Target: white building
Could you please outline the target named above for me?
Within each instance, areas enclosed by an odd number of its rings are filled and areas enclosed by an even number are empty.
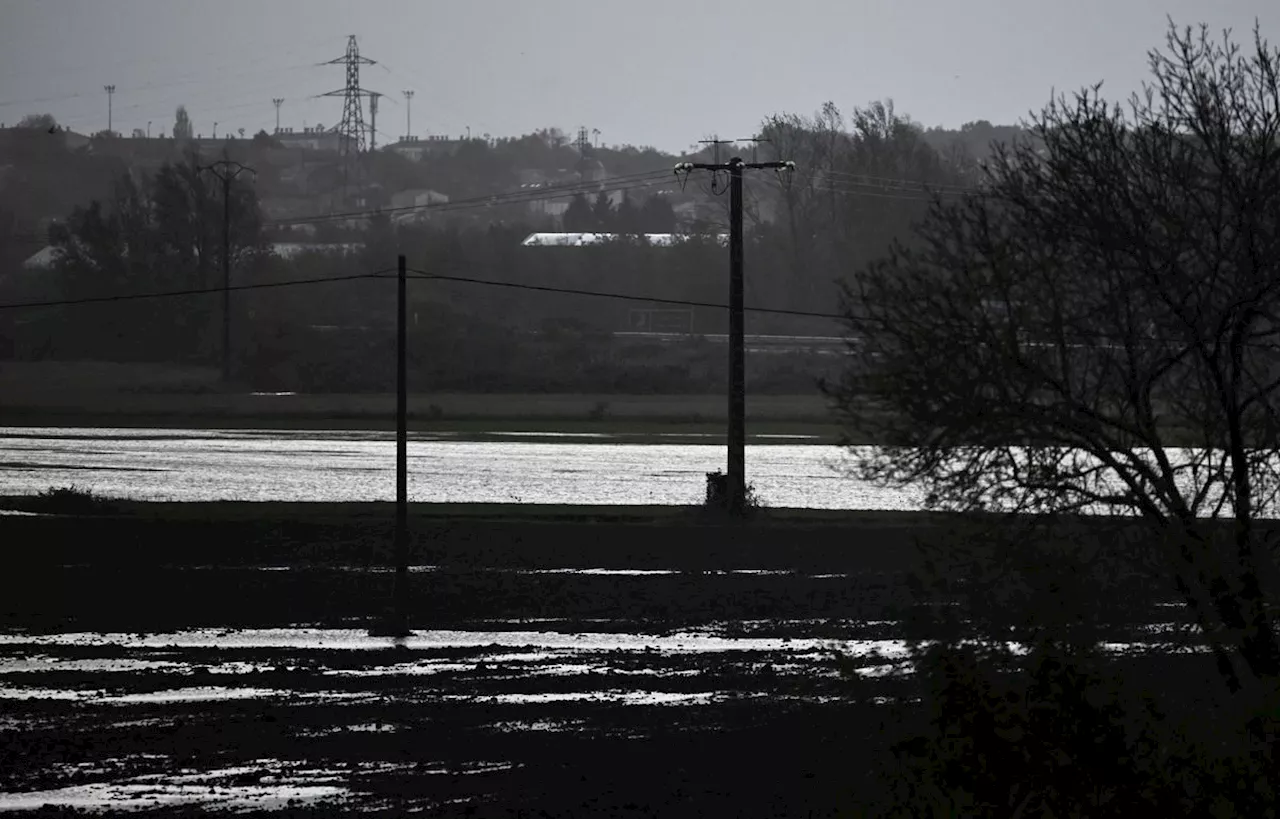
[[[612,241],[624,240],[631,238],[621,234],[605,233],[544,233],[531,233],[521,244],[525,247],[579,247],[602,244]],[[652,233],[639,235],[649,244],[656,247],[669,247],[696,237],[685,234]],[[719,234],[716,238],[720,244],[728,244],[729,234]]]
[[[316,126],[296,131],[291,128],[283,128],[272,134],[273,138],[286,148],[303,149],[318,151],[339,151],[341,147],[341,135],[333,131],[326,130],[321,126]]]
[[[424,138],[415,138],[403,139],[398,142],[386,146],[382,149],[405,157],[413,161],[420,161],[426,156],[438,154],[450,154],[455,152],[464,140],[441,135],[431,135]]]

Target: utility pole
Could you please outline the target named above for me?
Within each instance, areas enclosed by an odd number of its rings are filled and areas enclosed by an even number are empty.
[[[284,98],[273,98],[272,102],[275,107],[276,111],[275,133],[279,135],[280,129],[280,113]]]
[[[699,140],[698,144],[709,145],[713,145],[713,164],[720,165],[720,145],[732,144],[732,140],[720,140],[717,135],[713,135],[712,139]]]
[[[411,633],[408,626],[408,564],[409,554],[407,515],[407,284],[406,256],[398,255],[397,297],[397,398],[396,402],[397,432],[395,552],[396,568],[394,591],[395,620],[392,624],[393,636],[406,636]]]
[[[107,130],[109,135],[114,133],[113,128],[113,97],[116,87],[113,83],[109,85],[104,85],[104,89],[108,96],[108,128]]]
[[[412,140],[411,119],[411,108],[412,100],[415,95],[415,91],[411,90],[404,90],[402,93],[406,100],[406,133],[405,140],[408,141]]]
[[[699,170],[730,173],[730,189],[729,366],[727,452],[728,506],[732,515],[741,516],[745,511],[746,490],[745,469],[745,362],[744,329],[744,232],[743,188],[744,171],[758,169],[793,170],[796,163],[788,161],[747,163],[735,156],[726,163],[679,163],[675,169],[677,176]]]
[[[230,201],[231,183],[244,171],[256,173],[254,169],[228,159],[223,159],[206,166],[200,166],[199,170],[212,172],[223,184],[224,217],[223,222],[223,305],[222,382],[229,385],[231,378],[231,339],[230,280],[231,261],[230,238],[230,224],[231,216]]]

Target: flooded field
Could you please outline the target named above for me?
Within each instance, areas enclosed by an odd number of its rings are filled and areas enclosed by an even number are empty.
[[[404,641],[370,637],[364,629],[204,629],[155,634],[78,632],[0,634],[0,732],[11,741],[0,776],[0,810],[25,811],[51,806],[125,810],[173,806],[264,810],[311,803],[374,812],[392,805],[442,809],[520,792],[528,786],[529,768],[544,768],[550,760],[533,748],[551,736],[571,743],[639,741],[679,731],[701,734],[745,706],[758,717],[790,707],[829,708],[833,703],[886,702],[883,690],[849,697],[860,673],[870,681],[898,671],[904,648],[897,640],[751,636],[752,623],[735,623],[731,637],[724,627],[666,634],[590,631],[551,622],[494,622],[484,630],[422,630]],[[847,633],[883,631],[883,626],[846,624]],[[851,661],[858,670],[850,679],[838,669]],[[407,800],[397,784],[408,781],[415,792]],[[26,751],[13,754],[15,737]]]
[[[35,428],[0,429],[0,494],[25,494],[72,483],[108,495],[144,500],[363,501],[394,498],[394,436],[382,432],[256,431]],[[706,472],[724,468],[723,436],[705,435],[705,443],[628,443],[628,436],[530,434],[491,432],[487,441],[462,440],[448,434],[414,433],[409,442],[409,499],[421,502],[645,505],[698,503],[704,495]],[[776,507],[850,509],[916,508],[920,501],[911,494],[863,485],[844,474],[844,452],[833,446],[794,443],[789,436],[755,437],[747,448],[748,477],[766,503]],[[680,440],[699,440],[696,436],[680,435]]]
[[[552,816],[620,815],[700,816],[731,797],[734,816],[792,815],[799,805],[838,806],[851,796],[917,696],[908,659],[900,576],[860,567],[856,558],[790,569],[746,566],[709,571],[648,566],[420,564],[411,574],[414,634],[403,639],[369,636],[368,623],[389,599],[391,573],[377,566],[182,564],[180,552],[165,565],[114,564],[110,558],[65,565],[37,551],[0,583],[0,810],[31,817],[64,815],[58,811],[282,814],[301,809],[320,816],[374,815],[515,816],[532,804]],[[1162,606],[1142,624],[1112,630],[1105,649],[1138,657],[1167,650],[1178,607]]]
[[[519,518],[519,510],[465,518],[446,512],[412,515],[408,605],[412,636],[397,641],[368,632],[392,600],[390,509],[376,506],[222,504],[193,515],[187,504],[157,505],[102,517],[47,515],[0,516],[8,569],[0,575],[0,811],[40,819],[79,810],[110,814],[312,816],[752,816],[835,815],[879,788],[874,777],[895,736],[922,711],[907,640],[927,638],[912,619],[918,607],[958,607],[954,599],[922,598],[907,583],[921,532],[955,537],[952,524],[893,513],[762,518],[749,525],[728,525],[685,514]],[[124,436],[62,453],[63,465],[127,457],[176,481],[216,480],[198,464],[224,445],[243,472],[280,481],[327,481],[324,471],[289,473],[291,460],[272,446],[211,438],[126,441]],[[1135,583],[1071,597],[1110,604],[1090,638],[1124,662],[1143,663],[1187,646],[1184,612],[1154,588]],[[1006,616],[1023,623],[1014,599]]]
[[[7,632],[0,634],[0,734],[11,740],[0,776],[0,810],[29,812],[46,806],[119,811],[175,807],[267,811],[309,804],[360,813],[411,807],[447,813],[463,805],[509,804],[516,795],[567,780],[550,748],[569,745],[579,765],[584,743],[616,751],[618,743],[670,742],[676,734],[698,743],[730,726],[790,718],[793,728],[818,732],[823,723],[837,724],[861,707],[885,710],[908,693],[903,682],[910,674],[904,641],[885,637],[895,623],[804,621],[719,624],[693,631],[646,634],[557,623],[503,622],[471,630],[422,630],[403,640],[371,637],[361,628],[190,629],[171,633]],[[834,629],[841,638],[803,636]],[[1130,642],[1112,650],[1142,648]]]

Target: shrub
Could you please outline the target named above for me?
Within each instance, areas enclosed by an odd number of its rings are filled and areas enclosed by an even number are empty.
[[[78,515],[107,514],[115,510],[115,501],[95,493],[89,489],[70,485],[63,487],[51,487],[36,495],[32,504],[32,511],[54,514]]]
[[[728,496],[728,476],[722,472],[717,470],[706,474],[707,481],[706,486],[705,509],[727,512]],[[744,510],[750,515],[766,506],[752,483],[748,483],[745,487]]]

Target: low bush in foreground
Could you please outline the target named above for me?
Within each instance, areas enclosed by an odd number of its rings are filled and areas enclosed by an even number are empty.
[[[882,770],[894,816],[1034,816],[1079,817],[1154,815],[1274,817],[1280,777],[1275,765],[1271,732],[1277,699],[1272,695],[1246,702],[1208,693],[1220,688],[1186,673],[1188,662],[1176,664],[1182,674],[1150,674],[1151,669],[1047,644],[1017,659],[1004,652],[957,646],[928,648],[916,656],[922,700],[904,713],[904,732]]]
[[[28,511],[50,514],[85,515],[110,514],[117,510],[119,504],[116,500],[96,494],[90,489],[71,485],[63,487],[51,487],[35,495],[30,502],[24,505]]]

